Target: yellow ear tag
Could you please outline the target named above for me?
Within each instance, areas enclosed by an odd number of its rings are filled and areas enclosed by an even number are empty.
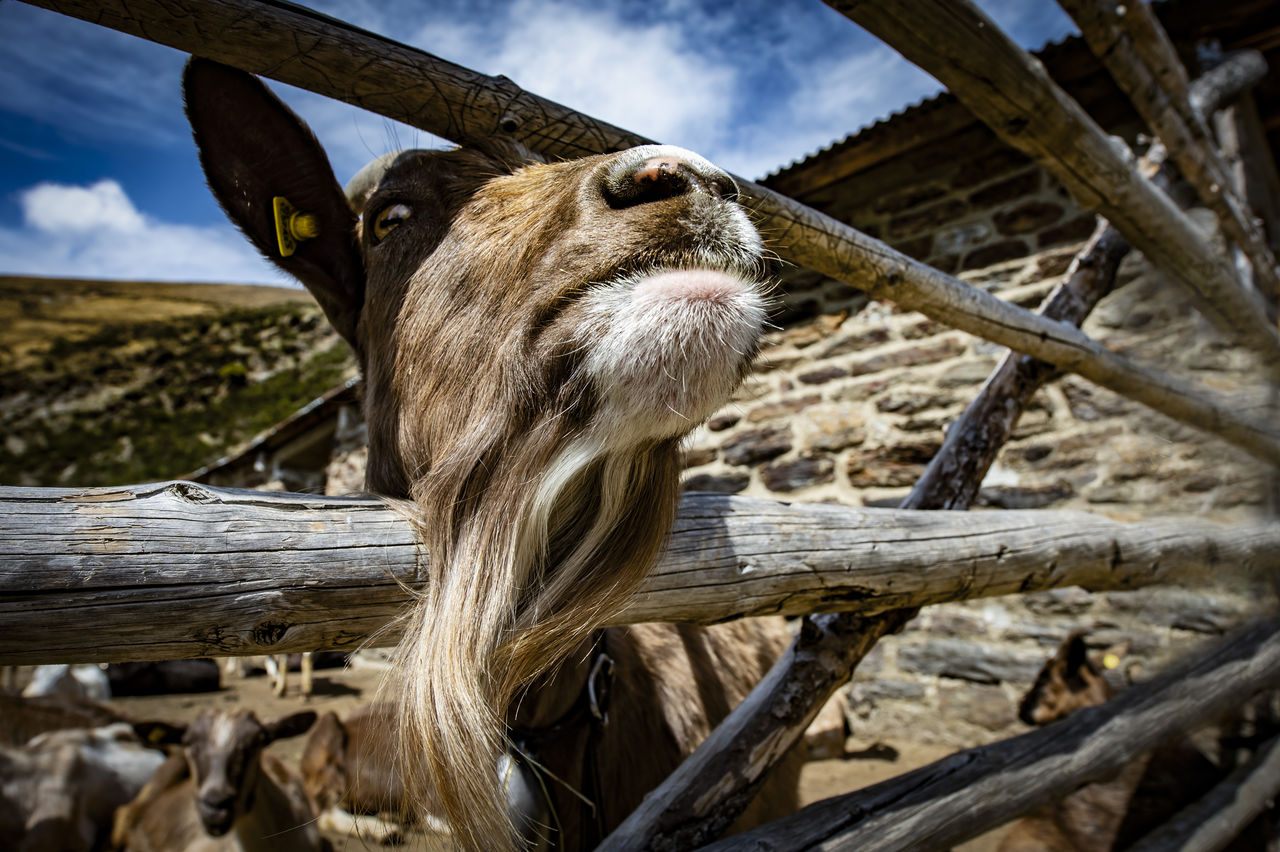
[[[1106,653],[1103,658],[1103,664],[1106,669],[1114,669],[1118,667],[1120,663],[1119,657],[1115,654],[1111,653]]]
[[[282,257],[288,257],[295,253],[299,242],[317,237],[319,233],[318,221],[315,215],[302,213],[292,206],[285,197],[275,196],[273,200],[274,219],[279,250]]]

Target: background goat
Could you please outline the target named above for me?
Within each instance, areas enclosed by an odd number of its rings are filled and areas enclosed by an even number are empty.
[[[204,711],[188,726],[175,728],[181,735],[185,753],[170,756],[136,797],[117,812],[111,840],[116,848],[141,852],[164,852],[195,849],[288,852],[308,852],[329,848],[321,836],[299,777],[264,749],[276,740],[303,734],[314,722],[316,713],[306,711],[263,723],[251,710]]]
[[[333,712],[324,713],[310,731],[301,759],[304,787],[319,817],[321,827],[338,832],[357,835],[378,843],[394,842],[404,834],[399,825],[379,818],[379,813],[403,817],[406,811],[404,789],[386,732],[394,728],[395,709],[386,704],[368,704],[341,719]]]
[[[999,852],[1098,852],[1129,847],[1206,792],[1231,769],[1211,762],[1188,737],[1181,737],[1129,762],[1114,778],[1085,786],[1060,801],[1040,808],[1014,825],[999,845]],[[1116,667],[1128,646],[1114,646],[1093,656],[1088,652],[1084,631],[1073,632],[1046,663],[1021,703],[1018,716],[1027,724],[1046,725],[1079,710],[1104,704],[1114,692],[1104,673]],[[1234,842],[1232,848],[1242,850],[1267,848],[1257,837],[1262,825],[1257,824]]]
[[[749,367],[763,322],[762,245],[726,174],[690,151],[654,146],[553,164],[537,163],[516,144],[483,140],[477,149],[390,154],[350,186],[350,204],[312,133],[253,77],[214,63],[193,59],[184,78],[188,114],[211,188],[225,210],[263,253],[307,286],[361,361],[369,435],[368,488],[403,500],[429,553],[429,583],[409,618],[388,693],[397,703],[406,784],[428,808],[443,815],[466,847],[495,849],[517,842],[495,767],[510,744],[508,728],[554,727],[579,703],[601,651],[618,665],[611,725],[597,725],[573,775],[606,779],[590,819],[578,819],[573,795],[554,807],[567,849],[609,829],[726,714],[775,657],[786,637],[779,623],[702,628],[647,627],[598,633],[598,626],[621,607],[656,559],[676,512],[681,438],[726,401]],[[778,813],[794,806],[794,769],[761,797]],[[272,201],[279,196],[307,218],[278,238]],[[624,736],[618,716],[642,717],[646,727]],[[544,740],[536,755],[582,746]]]

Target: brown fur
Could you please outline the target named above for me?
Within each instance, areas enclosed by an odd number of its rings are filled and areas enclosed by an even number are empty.
[[[615,678],[608,704],[608,722],[598,730],[597,757],[604,794],[602,822],[606,831],[618,825],[746,695],[786,646],[790,634],[781,619],[760,619],[705,627],[665,624],[643,624],[606,631],[601,649],[615,661]],[[583,781],[584,755],[594,731],[584,723],[551,740],[533,744],[534,757],[545,767],[554,823],[563,833],[558,848],[590,848],[592,811],[575,793],[592,794]],[[516,726],[533,728],[561,718],[581,693],[591,660],[585,648],[552,676],[537,684],[517,703]],[[797,786],[804,755],[796,748],[769,777],[751,805],[730,831],[737,831],[781,817],[797,808]]]
[[[486,142],[485,151],[405,152],[358,200],[366,218],[358,226],[313,136],[248,75],[194,60],[187,73],[188,110],[210,185],[226,210],[264,252],[307,285],[360,356],[365,378],[370,490],[395,498],[415,522],[429,558],[428,585],[410,614],[386,696],[398,706],[403,778],[419,800],[442,814],[468,848],[499,848],[517,843],[494,767],[506,748],[514,700],[526,709],[553,702],[547,672],[582,649],[597,626],[620,609],[656,559],[676,513],[680,438],[723,403],[748,367],[759,325],[746,337],[758,299],[748,283],[739,290],[708,285],[683,302],[655,283],[666,270],[713,270],[741,283],[759,274],[760,242],[737,205],[723,199],[732,181],[691,154],[681,169],[633,171],[628,152],[551,164],[527,162],[514,146]],[[685,630],[683,643],[651,661],[635,639],[636,664],[694,671],[692,685],[646,668],[657,704],[636,692],[618,701],[656,713],[695,690],[707,701],[702,717],[718,719],[761,667],[730,672],[698,664],[696,655],[717,647],[709,632]],[[278,193],[319,219],[321,234],[289,258],[277,258],[266,205]],[[675,724],[660,764],[672,766],[693,748],[707,724]],[[762,627],[718,631],[751,647],[774,647]],[[397,226],[381,238],[382,215],[398,211]],[[633,300],[613,311],[618,292]]]
[[[400,814],[405,811],[404,792],[395,763],[394,754],[385,734],[394,723],[394,711],[389,705],[369,704],[356,710],[341,720],[332,712],[324,714],[311,729],[300,761],[306,791],[318,811],[340,807],[356,813],[371,814],[382,812]]]

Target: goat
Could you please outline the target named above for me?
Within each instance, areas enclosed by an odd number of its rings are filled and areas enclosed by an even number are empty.
[[[1085,786],[1057,802],[1040,808],[1014,825],[1001,841],[998,852],[1102,852],[1127,848],[1204,793],[1228,771],[1213,764],[1187,738],[1179,738],[1131,761],[1113,778]],[[1115,668],[1126,647],[1116,645],[1093,658],[1089,655],[1083,630],[1069,635],[1052,658],[1048,660],[1019,705],[1019,717],[1028,724],[1045,726],[1080,709],[1106,703],[1114,691],[1103,670]],[[1242,836],[1233,848],[1252,848],[1253,839]]]
[[[428,555],[428,583],[411,611],[385,691],[396,704],[403,777],[419,807],[441,815],[465,848],[507,849],[520,843],[495,768],[508,752],[533,771],[577,750],[564,785],[545,776],[562,848],[581,848],[609,830],[698,743],[760,677],[787,642],[780,619],[704,628],[648,625],[603,631],[657,559],[676,514],[682,437],[727,401],[756,352],[765,314],[763,245],[727,174],[692,152],[660,145],[546,164],[509,139],[489,138],[453,151],[407,151],[381,157],[342,190],[313,134],[253,76],[194,58],[184,79],[187,112],[210,188],[226,212],[262,253],[309,288],[338,332],[352,345],[363,371],[369,448],[366,485],[410,516]],[[797,758],[763,788],[758,800],[771,817],[794,808]],[[603,692],[611,659],[616,671],[608,713],[588,695]]]
[[[297,852],[326,849],[300,780],[281,761],[263,750],[274,741],[303,734],[315,720],[315,712],[305,711],[264,723],[250,710],[218,711],[206,709],[190,725],[174,727],[181,735],[184,751],[169,757],[135,798],[117,812],[111,837],[114,848],[144,852],[163,852],[183,850],[215,850]]]
[[[385,704],[364,705],[341,720],[334,712],[324,713],[310,731],[302,756],[301,765],[304,787],[320,820],[320,827],[343,833],[354,833],[378,843],[392,843],[403,835],[400,826],[379,818],[380,813],[404,815],[406,811],[404,790],[386,734],[394,725],[394,709]]]
[[[223,670],[227,676],[243,678],[250,670],[264,670],[272,683],[275,696],[283,697],[287,692],[287,678],[293,662],[293,655],[286,654],[276,655],[254,655],[224,658]],[[306,699],[311,698],[314,665],[313,652],[304,652],[297,655],[297,667],[301,675],[299,687],[300,694]]]
[[[41,733],[18,748],[0,747],[0,847],[9,850],[56,850],[72,852],[102,848],[110,833],[112,814],[138,792],[166,758],[162,752],[146,747],[128,723],[118,722],[95,728],[67,728]]]

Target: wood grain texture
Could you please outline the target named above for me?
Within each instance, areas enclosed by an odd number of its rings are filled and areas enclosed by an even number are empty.
[[[1261,299],[1241,286],[1230,260],[1218,252],[1166,195],[1155,190],[1130,163],[1128,151],[1114,142],[1083,109],[1050,79],[1041,64],[1012,41],[970,0],[904,0],[888,3],[859,0],[826,0],[827,4],[873,33],[942,83],[1006,142],[1030,155],[1055,176],[1081,205],[1102,215],[1157,266],[1194,296],[1200,310],[1223,330],[1254,347],[1273,377],[1280,376],[1280,336],[1267,320]]]
[[[503,132],[552,157],[571,157],[616,150],[651,141],[527,92],[505,77],[490,77],[306,9],[278,0],[36,0],[36,4],[347,102],[458,142]],[[1280,432],[1272,420],[1243,409],[1238,402],[1109,351],[1076,328],[1041,317],[912,259],[842,223],[751,182],[738,179],[744,202],[755,211],[771,248],[785,258],[964,331],[1037,357],[1190,425],[1220,437],[1261,458],[1280,464]],[[1256,317],[1239,325],[1246,330],[1259,324]]]
[[[390,644],[397,636],[392,622],[426,574],[409,523],[379,500],[246,491],[175,482],[111,489],[0,489],[0,663],[118,661],[352,648],[372,637],[375,644]],[[692,493],[684,498],[666,555],[618,623],[660,620],[712,622],[753,615],[845,611],[868,615],[919,605],[1075,585],[1093,589],[1129,588],[1237,573],[1253,574],[1280,566],[1280,525],[1228,526],[1188,517],[1128,524],[1077,511],[919,512],[800,504]]]
[[[861,852],[911,852],[928,849],[946,849],[1004,823],[1060,796],[1063,791],[1107,778],[1131,760],[1169,738],[1235,710],[1253,694],[1280,685],[1280,621],[1270,619],[1246,626],[1224,641],[1216,642],[1187,662],[1125,692],[1105,704],[1080,710],[1059,722],[995,744],[964,750],[930,765],[859,791],[815,803],[788,817],[706,847],[706,852],[750,849],[756,852],[815,850],[857,850]]]

